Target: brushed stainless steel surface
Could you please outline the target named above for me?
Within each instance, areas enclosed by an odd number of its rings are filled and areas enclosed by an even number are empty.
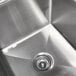
[[[75,7],[75,1],[69,0],[38,0],[15,0],[10,3],[6,5],[1,7],[0,10],[0,24],[1,22],[0,29],[0,43],[3,49],[2,50],[2,51],[4,55],[5,56],[14,76],[76,76],[76,52],[75,50],[63,36],[64,35],[60,33],[53,25],[57,25],[55,23],[59,17],[61,14],[61,16],[66,13],[66,11],[70,10],[72,7],[73,9],[73,4]],[[46,52],[53,56],[54,62],[54,66],[53,68],[46,71],[38,71],[34,69],[33,64],[34,57],[38,54],[43,53],[41,52]],[[60,6],[64,6],[65,7],[60,7]],[[52,14],[52,18],[51,20],[51,16]],[[52,4],[53,5],[53,9],[52,6]],[[62,10],[61,11],[61,12],[58,11]],[[65,17],[64,21],[66,19]],[[58,7],[55,6],[57,5]],[[66,7],[68,8],[63,8]],[[63,16],[66,17],[68,16]],[[69,13],[68,11],[67,13]],[[66,21],[65,23],[67,23]],[[53,4],[52,3],[53,1]],[[46,5],[43,5],[44,4]],[[69,7],[70,5],[70,8]]]
[[[8,50],[7,51],[3,50],[3,52],[7,59],[13,72],[14,72],[15,76],[22,76],[20,75],[25,76],[25,75],[30,76],[30,75],[33,76],[45,76],[49,75],[48,76],[52,75],[53,76],[57,76],[52,74],[54,74],[54,73],[58,75],[58,76],[62,74],[57,73],[56,70],[57,69],[64,69],[62,70],[66,71],[64,70],[66,65],[66,69],[68,67],[74,67],[72,68],[76,67],[76,51],[74,49],[63,37],[50,23],[48,26],[49,27],[47,27],[42,30],[43,31],[25,41],[22,43],[18,45],[14,48],[11,48]],[[35,71],[34,67],[33,69],[33,64],[32,64],[34,56],[38,54],[39,53],[41,52],[46,52],[50,54],[54,57],[55,63],[54,65],[56,66],[52,69],[54,70],[50,70],[45,72],[39,72]],[[61,72],[59,70],[57,71]],[[50,72],[53,71],[52,73]]]
[[[40,8],[43,12],[47,19],[50,21],[51,13],[50,15],[51,11],[50,13],[51,9],[51,1],[53,0],[36,0],[36,1],[38,4]]]
[[[7,5],[2,7],[1,9],[0,7],[0,44],[2,48],[6,47],[18,40],[20,40],[22,38],[43,27],[47,25],[45,24],[48,24],[48,21],[44,15],[36,1],[32,0],[15,0],[13,1]]]
[[[52,3],[53,7],[52,5],[52,23],[64,36],[71,44],[76,50],[76,0],[53,0]]]

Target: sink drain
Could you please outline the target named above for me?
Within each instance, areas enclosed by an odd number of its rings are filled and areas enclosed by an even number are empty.
[[[52,57],[53,56],[48,53],[42,53],[44,52],[38,54],[34,57],[33,64],[34,68],[39,71],[45,71],[53,68],[54,64],[54,58]]]

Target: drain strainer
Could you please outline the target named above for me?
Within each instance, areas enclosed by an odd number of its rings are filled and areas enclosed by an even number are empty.
[[[33,63],[34,68],[39,71],[45,71],[53,68],[54,64],[54,59],[51,54],[42,52],[42,53],[37,54],[34,58]]]

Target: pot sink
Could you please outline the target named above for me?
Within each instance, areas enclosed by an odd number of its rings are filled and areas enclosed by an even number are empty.
[[[3,49],[3,53],[5,56],[7,60],[9,65],[10,65],[10,67],[12,70],[15,76],[26,76],[24,75],[29,76],[48,76],[46,75],[51,76],[51,75],[54,76],[60,76],[64,75],[64,72],[66,72],[65,75],[68,71],[69,70],[73,69],[74,70],[73,73],[75,73],[76,61],[76,50],[75,52],[73,47],[72,49],[72,47],[63,37],[50,23],[49,25],[47,25],[44,29],[43,27],[42,31],[35,35],[34,35],[30,38],[19,44],[16,47],[8,48],[9,49],[5,48]],[[45,71],[37,71],[33,65],[33,60],[36,55],[40,53],[48,53],[53,57],[54,61],[54,65],[52,69],[49,69]]]
[[[12,0],[5,2],[1,5],[0,10],[0,44],[1,48],[0,55],[0,76],[76,76],[76,52],[75,50],[64,37],[63,34],[53,26],[54,24],[52,23],[51,25],[51,21],[55,20],[54,19],[53,16],[54,16],[52,12],[52,20],[51,19],[51,8],[53,12],[54,9],[54,11],[56,10],[55,8],[53,9],[52,8],[51,0]],[[53,3],[55,3],[54,0]],[[64,2],[65,0],[64,1],[62,0]],[[55,12],[54,13],[55,15]],[[4,72],[1,72],[2,71]]]

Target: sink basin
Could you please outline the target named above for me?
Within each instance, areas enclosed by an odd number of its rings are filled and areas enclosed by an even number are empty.
[[[42,30],[42,31],[28,39],[21,43],[16,46],[17,47],[9,48],[7,51],[7,48],[3,49],[3,53],[5,56],[15,76],[22,76],[20,75],[25,76],[25,75],[28,76],[45,76],[49,75],[48,76],[52,75],[53,76],[57,76],[52,74],[57,74],[58,74],[58,76],[61,74],[59,73],[60,71],[57,73],[56,70],[56,69],[60,70],[59,69],[63,69],[63,73],[64,72],[67,67],[71,67],[76,67],[76,51],[74,51],[74,50],[71,46],[55,28],[50,24],[48,25],[43,29]],[[43,71],[41,72],[36,71],[33,66],[33,62],[34,56],[38,54],[39,53],[41,52],[45,52],[46,54],[46,52],[52,55],[54,59],[55,63],[54,64],[53,70],[44,71],[43,73]],[[53,71],[52,73],[50,72]],[[68,66],[66,67],[64,66]]]
[[[50,22],[53,21],[53,15],[51,21],[51,12],[52,7],[51,0],[12,0],[5,4],[1,5],[0,10],[0,45],[1,49],[0,54],[0,66],[4,72],[1,72],[0,76],[71,76],[76,76],[76,53],[75,49],[71,46],[64,36],[59,31],[58,29],[53,26],[54,24]],[[65,2],[63,0],[61,1]],[[55,12],[54,13],[55,15]]]

